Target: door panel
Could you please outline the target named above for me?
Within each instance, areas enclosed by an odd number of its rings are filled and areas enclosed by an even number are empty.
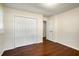
[[[16,24],[14,26],[15,30],[14,28],[15,35],[14,33],[15,39],[15,47],[24,46],[25,45],[32,44],[36,39],[36,19],[29,18],[23,17],[15,17],[15,19],[14,23]]]

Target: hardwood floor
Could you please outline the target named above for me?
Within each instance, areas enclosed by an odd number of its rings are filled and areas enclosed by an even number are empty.
[[[3,54],[3,56],[79,56],[79,51],[76,50],[66,46],[62,45],[58,43],[57,43],[47,40],[46,41],[44,40],[46,42],[42,43],[39,43],[30,45],[17,48],[10,50],[5,51]]]

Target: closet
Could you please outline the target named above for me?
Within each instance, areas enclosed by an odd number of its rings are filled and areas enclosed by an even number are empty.
[[[28,45],[34,43],[36,41],[37,37],[36,32],[37,34],[37,26],[36,22],[37,22],[35,18],[24,17],[22,16],[15,16],[14,19],[14,47],[18,47]]]

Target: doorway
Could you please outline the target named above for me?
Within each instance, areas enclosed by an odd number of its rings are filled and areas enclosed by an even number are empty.
[[[47,29],[46,31],[47,28],[47,24],[46,21],[43,21],[43,41],[46,41],[46,37],[47,37],[46,33]]]

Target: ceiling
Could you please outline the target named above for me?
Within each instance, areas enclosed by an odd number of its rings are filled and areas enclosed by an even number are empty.
[[[47,4],[45,3],[4,3],[4,7],[5,6],[12,8],[19,9],[20,10],[27,11],[35,13],[42,14],[45,16],[49,16],[58,14],[69,10],[74,8],[79,7],[79,3],[57,3],[54,5],[52,5],[47,7],[43,4]]]

